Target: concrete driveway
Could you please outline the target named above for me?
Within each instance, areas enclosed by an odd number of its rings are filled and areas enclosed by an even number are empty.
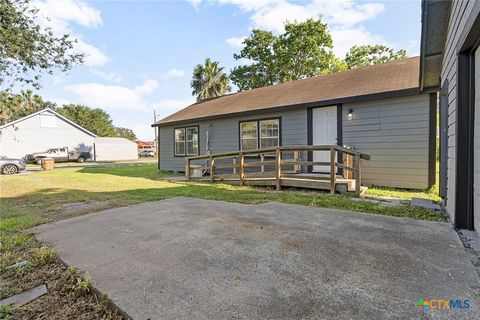
[[[99,290],[106,293],[118,306],[135,319],[443,319],[478,319],[480,303],[472,288],[479,288],[479,279],[457,235],[448,224],[275,203],[249,205],[185,198],[173,199],[108,210],[97,214],[75,218],[37,227],[38,238],[53,245],[65,262],[89,271]],[[470,300],[468,309],[423,310],[415,305],[419,299],[453,299]]]

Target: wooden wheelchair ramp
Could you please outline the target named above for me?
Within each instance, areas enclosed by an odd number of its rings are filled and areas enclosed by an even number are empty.
[[[360,196],[361,176],[361,161],[370,159],[369,155],[336,145],[317,146],[286,146],[251,150],[209,154],[184,158],[186,162],[185,171],[187,180],[193,180],[211,182],[220,182],[238,185],[267,186],[274,186],[278,191],[283,187],[292,187],[328,190],[333,194],[337,191],[354,192],[356,196]],[[330,161],[318,162],[312,161],[314,152],[327,154]]]

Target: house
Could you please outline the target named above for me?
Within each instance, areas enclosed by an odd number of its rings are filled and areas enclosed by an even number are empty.
[[[140,152],[144,150],[151,151],[156,151],[155,141],[143,141],[140,140],[136,141],[138,147],[138,151]]]
[[[48,108],[47,108],[22,118],[4,125],[0,126],[0,155],[15,158],[21,158],[30,153],[39,152],[52,148],[67,147],[72,150],[83,152],[89,152],[92,156],[92,160],[119,160],[136,159],[138,156],[135,143],[123,138],[106,138],[98,137],[93,133],[64,117],[58,113]]]
[[[414,58],[275,85],[227,95],[193,104],[153,124],[159,129],[159,152],[158,165],[160,170],[175,171],[185,171],[185,156],[278,146],[301,145],[348,145],[371,156],[371,160],[362,164],[362,180],[364,184],[408,188],[428,188],[435,183],[435,138],[437,92],[419,93],[420,58]]]
[[[420,78],[420,90],[424,93],[440,90],[439,112],[440,116],[440,177],[439,188],[446,210],[457,228],[480,230],[480,48],[480,1],[471,0],[459,1],[441,1],[423,0],[422,5],[421,73]]]

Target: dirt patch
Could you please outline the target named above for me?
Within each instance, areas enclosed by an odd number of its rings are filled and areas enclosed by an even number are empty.
[[[109,206],[110,203],[107,201],[91,201],[89,202],[80,202],[68,203],[61,205],[61,208],[64,209],[68,216],[69,215],[74,215],[83,214],[87,212],[91,212],[95,210],[102,209]]]
[[[89,201],[87,202],[77,202],[60,204],[49,211],[46,217],[49,221],[54,221],[66,219],[77,216],[106,209],[113,207],[109,201]]]
[[[48,257],[48,249],[40,256],[35,253],[38,243],[32,238],[31,249],[23,253],[19,251],[10,253],[6,260],[2,261],[2,268],[0,272],[1,299],[30,289],[43,284],[47,285],[48,293],[22,306],[14,308],[1,314],[6,319],[96,319],[116,320],[122,319],[121,314],[112,309],[107,296],[98,297],[93,291],[94,283],[90,281],[88,275],[74,268],[68,268],[53,254]],[[27,260],[28,263],[18,268],[6,269],[6,265],[19,260]]]

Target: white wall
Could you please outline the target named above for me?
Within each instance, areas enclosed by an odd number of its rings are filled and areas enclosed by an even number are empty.
[[[29,153],[45,151],[50,148],[63,147],[80,151],[93,153],[93,142],[94,138],[85,132],[73,126],[69,123],[47,111],[46,112],[16,123],[5,128],[0,131],[0,156],[6,156],[16,158],[20,158]]]
[[[138,148],[136,143],[127,140],[123,138],[97,138],[95,141],[95,161],[100,161],[130,160],[138,158]]]

